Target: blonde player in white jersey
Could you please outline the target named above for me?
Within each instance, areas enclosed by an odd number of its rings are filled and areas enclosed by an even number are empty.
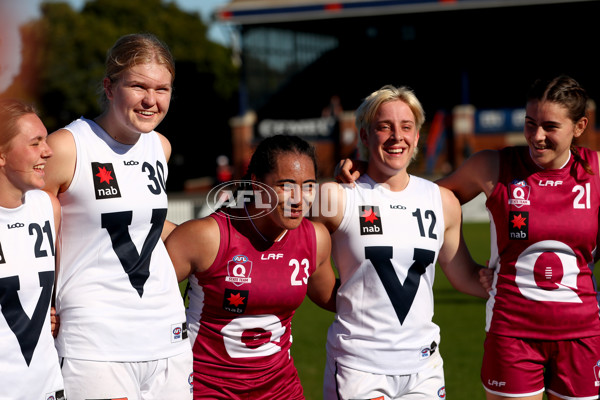
[[[6,99],[0,101],[0,358],[0,397],[15,400],[64,400],[64,387],[51,329],[50,307],[55,275],[55,251],[56,233],[60,224],[60,206],[56,198],[40,190],[44,185],[44,167],[52,152],[46,141],[47,130],[31,106],[18,100]]]
[[[479,266],[470,257],[461,235],[461,209],[458,201],[450,191],[408,173],[407,168],[415,155],[424,114],[421,104],[410,89],[387,85],[368,96],[356,111],[356,123],[368,160],[366,171],[353,187],[330,182],[321,186],[321,214],[317,219],[327,227],[332,236],[333,257],[341,282],[336,298],[337,308],[336,317],[328,332],[324,400],[404,399],[417,400],[445,399],[443,364],[439,349],[440,341],[439,327],[433,323],[433,286],[435,266],[437,260],[454,287],[463,292],[484,298],[488,295],[479,281]]]
[[[56,341],[69,400],[126,398],[130,400],[165,399],[192,399],[192,355],[185,324],[185,312],[174,270],[162,241],[173,228],[166,220],[167,204],[165,185],[170,147],[168,140],[154,130],[167,114],[171,98],[174,75],[174,62],[166,46],[151,34],[133,34],[121,37],[109,51],[106,61],[106,76],[103,80],[105,111],[93,120],[82,118],[50,135],[48,141],[55,150],[55,159],[47,165],[47,190],[57,195],[62,207],[63,219],[61,238],[60,268],[57,280],[56,309],[62,321]]]

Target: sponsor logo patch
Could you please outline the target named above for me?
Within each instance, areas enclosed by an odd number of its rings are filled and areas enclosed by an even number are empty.
[[[187,339],[188,335],[187,330],[187,322],[182,322],[184,323],[180,323],[171,325],[171,334],[172,332],[171,341],[172,343],[179,342],[183,340]]]
[[[446,397],[446,391],[445,386],[444,386],[439,389],[437,394],[440,399],[445,399]]]
[[[509,239],[514,240],[528,240],[529,213],[525,211],[509,211]]]
[[[65,390],[59,390],[61,391],[52,392],[45,395],[45,400],[65,400],[64,391]]]
[[[437,343],[434,341],[428,346],[422,347],[420,350],[420,360],[428,359],[431,355],[435,353],[437,347]]]
[[[112,163],[104,163],[92,162],[92,172],[96,199],[120,198],[121,195],[115,172]]]
[[[519,180],[514,180],[509,186],[508,200],[508,204],[519,208],[530,205],[529,197],[530,195],[530,188],[525,181]]]
[[[367,206],[359,206],[360,230],[360,235],[370,235],[379,234],[379,235],[383,233],[382,228],[381,214],[380,214],[378,206]]]
[[[446,397],[446,393],[445,386],[444,386],[439,389],[437,394],[440,399],[445,399]]]
[[[237,286],[240,286],[247,283],[251,283],[251,279],[250,275],[252,270],[252,262],[244,255],[235,255],[227,264],[227,270],[228,276],[225,278],[226,282],[232,283]]]
[[[248,299],[249,291],[247,290],[241,290],[227,289],[226,287],[223,302],[223,309],[236,314],[240,314],[244,313],[246,308]]]

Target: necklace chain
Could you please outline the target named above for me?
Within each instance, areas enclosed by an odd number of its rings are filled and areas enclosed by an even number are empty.
[[[252,225],[254,229],[266,243],[270,242],[260,231],[254,223],[247,210],[247,208],[245,204],[244,205],[244,209],[246,214]]]

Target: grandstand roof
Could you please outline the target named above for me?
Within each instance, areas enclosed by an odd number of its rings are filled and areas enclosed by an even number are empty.
[[[217,21],[246,25],[295,21],[306,21],[318,19],[328,19],[350,17],[363,17],[383,15],[447,11],[457,10],[523,6],[568,3],[578,3],[596,0],[231,0],[229,4],[221,7],[215,12],[214,17]]]

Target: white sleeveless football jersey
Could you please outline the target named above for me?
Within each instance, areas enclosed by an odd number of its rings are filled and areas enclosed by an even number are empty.
[[[0,382],[0,397],[15,400],[41,400],[61,398],[64,387],[50,325],[50,306],[55,274],[55,249],[54,245],[56,236],[52,203],[45,191],[33,190],[26,193],[24,204],[17,208],[11,209],[0,208],[0,312]]]
[[[78,119],[65,128],[73,134],[77,151],[76,169],[70,187],[59,196],[63,214],[61,238],[60,267],[57,282],[57,310],[61,318],[61,328],[56,342],[60,356],[87,360],[132,362],[166,358],[190,350],[185,323],[185,311],[172,263],[160,237],[167,211],[167,198],[165,187],[167,164],[158,135],[154,132],[142,134],[135,145],[124,145],[115,141],[99,126],[91,120]]]
[[[354,188],[345,187],[346,204],[342,222],[332,236],[332,254],[341,279],[341,285],[338,292],[336,317],[328,331],[327,352],[339,364],[366,372],[388,375],[400,375],[418,372],[425,367],[425,361],[436,350],[440,340],[439,327],[432,322],[434,302],[432,289],[438,252],[442,245],[445,230],[441,197],[439,187],[431,182],[412,175],[404,191],[393,192],[383,185],[376,184],[368,175],[362,175]]]

